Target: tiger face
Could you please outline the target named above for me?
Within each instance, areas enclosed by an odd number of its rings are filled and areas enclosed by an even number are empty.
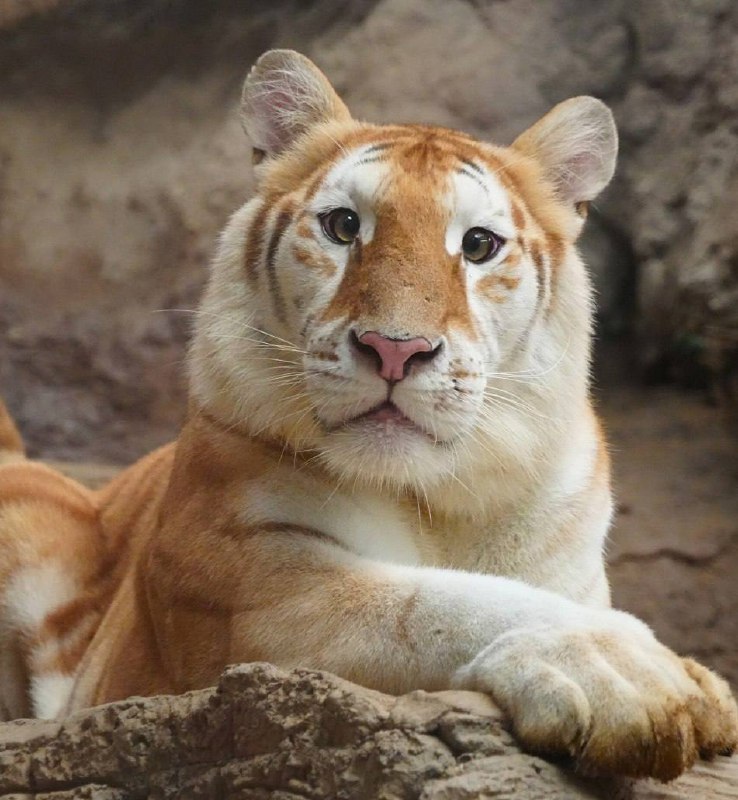
[[[256,197],[234,215],[224,234],[201,312],[191,358],[193,389],[198,402],[230,424],[244,425],[252,435],[270,436],[297,451],[311,454],[342,478],[423,490],[486,464],[505,468],[510,459],[534,458],[563,396],[562,414],[586,396],[592,291],[574,245],[587,203],[607,184],[614,167],[616,137],[609,110],[593,98],[577,98],[560,105],[508,148],[493,147],[456,131],[421,125],[379,126],[356,122],[314,64],[291,51],[273,51],[262,57],[246,80],[243,104],[245,127],[254,145],[258,187]]]

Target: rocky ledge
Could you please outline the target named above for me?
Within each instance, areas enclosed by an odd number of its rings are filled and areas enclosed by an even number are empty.
[[[132,699],[82,712],[62,722],[18,721],[0,726],[0,796],[3,800],[87,798],[98,800],[132,800],[140,798],[238,798],[242,800],[303,800],[307,798],[459,800],[469,798],[485,798],[646,800],[669,798],[724,800],[738,797],[738,760],[723,759],[700,765],[674,783],[593,781],[520,751],[502,723],[501,715],[485,696],[469,692],[413,693],[396,698],[359,687],[329,674],[298,669],[287,673],[265,663],[228,668],[217,687],[183,695]]]

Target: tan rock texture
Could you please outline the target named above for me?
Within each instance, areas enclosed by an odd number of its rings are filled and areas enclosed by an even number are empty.
[[[130,700],[89,710],[60,723],[18,721],[0,727],[0,798],[125,800],[179,798],[259,800],[411,800],[470,800],[474,798],[569,800],[596,798],[611,800],[725,800],[738,797],[738,760],[723,758],[697,768],[671,785],[589,780],[534,756],[521,753],[501,722],[500,714],[485,696],[470,692],[414,693],[397,698],[366,690],[325,673],[297,670],[285,672],[263,663],[229,668],[217,687],[180,696]]]

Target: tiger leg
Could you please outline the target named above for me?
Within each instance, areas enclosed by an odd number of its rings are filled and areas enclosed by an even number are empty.
[[[17,459],[0,466],[0,719],[34,716],[53,719],[63,707],[72,687],[76,668],[96,629],[101,615],[101,586],[107,568],[94,498],[85,488],[43,465]]]

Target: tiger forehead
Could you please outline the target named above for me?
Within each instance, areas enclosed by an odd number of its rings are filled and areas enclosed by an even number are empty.
[[[467,176],[491,198],[488,166],[480,166],[478,154],[471,150],[470,141],[462,135],[457,137],[453,132],[436,133],[436,128],[419,132],[411,131],[387,139],[380,137],[379,141],[358,144],[340,159],[314,183],[307,199],[323,190],[340,189],[352,193],[359,186],[359,194],[386,209],[397,209],[412,206],[426,216],[433,215],[433,208],[447,219],[453,201],[449,202],[455,193],[452,178],[457,175]],[[377,166],[377,171],[367,173],[362,169],[368,165]],[[501,186],[495,179],[494,184]]]
[[[443,183],[451,173],[464,169],[469,170],[479,178],[486,172],[478,162],[485,163],[483,149],[469,137],[452,131],[434,128],[414,128],[409,126],[404,129],[394,129],[390,132],[381,131],[378,135],[379,141],[371,142],[358,142],[354,144],[354,153],[359,153],[360,157],[356,162],[356,166],[371,163],[383,163],[389,165],[394,177],[412,176],[425,182]]]
[[[308,203],[330,183],[330,177],[339,174],[350,177],[354,169],[371,163],[389,169],[389,183],[400,183],[408,194],[410,185],[425,185],[428,197],[439,197],[445,181],[455,174],[463,174],[483,185],[491,177],[503,189],[515,214],[514,227],[534,228],[558,233],[565,221],[547,189],[541,186],[537,167],[521,154],[502,147],[482,142],[460,131],[428,125],[378,125],[352,122],[325,126],[303,141],[299,147],[270,166],[260,191],[268,206],[288,194],[300,198],[299,202]]]
[[[558,202],[538,164],[518,151],[482,142],[460,131],[424,125],[407,125],[403,126],[373,126],[369,129],[362,129],[347,138],[344,144],[344,156],[349,146],[357,149],[362,145],[372,149],[371,159],[378,161],[386,160],[392,168],[393,179],[402,174],[415,177],[417,186],[424,182],[430,193],[441,187],[448,178],[455,174],[462,174],[486,191],[494,184],[505,196],[504,205],[509,207],[514,228],[525,235],[542,234],[566,237],[569,228],[565,207]]]

